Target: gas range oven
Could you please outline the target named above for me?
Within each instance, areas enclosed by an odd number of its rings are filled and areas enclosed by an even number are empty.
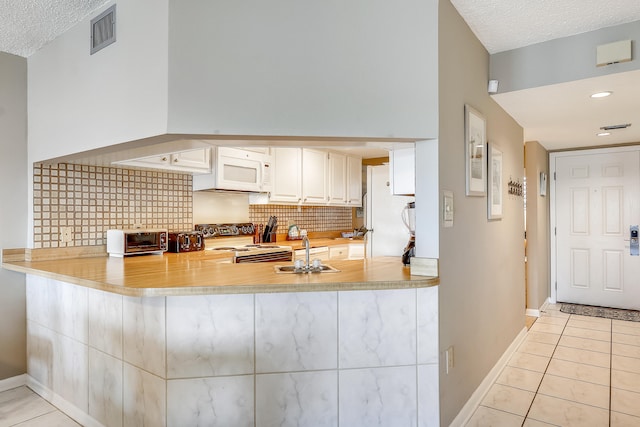
[[[232,258],[234,263],[271,262],[291,262],[293,259],[293,252],[290,246],[280,246],[272,244],[254,244],[255,225],[251,223],[227,223],[223,224],[196,224],[195,230],[202,232],[205,239],[205,250],[227,251],[233,253]]]

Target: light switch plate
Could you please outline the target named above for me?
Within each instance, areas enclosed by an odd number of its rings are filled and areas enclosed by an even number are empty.
[[[451,346],[445,351],[446,367],[446,374],[447,374],[453,369],[454,365],[454,351],[453,346]]]
[[[453,191],[443,190],[443,227],[448,228],[453,227],[454,214]]]

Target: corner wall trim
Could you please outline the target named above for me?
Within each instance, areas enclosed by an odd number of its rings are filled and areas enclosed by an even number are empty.
[[[511,357],[516,351],[527,335],[527,328],[524,327],[503,354],[475,391],[452,422],[449,427],[461,427],[466,425],[481,402],[504,368]]]
[[[540,308],[539,311],[541,312],[545,312],[547,308],[550,303],[550,298],[547,298],[543,304]]]
[[[526,309],[525,315],[527,316],[540,317],[540,310],[536,309]]]
[[[8,390],[26,385],[27,381],[27,374],[22,374],[20,375],[1,380],[0,381],[0,393]]]
[[[549,298],[548,297],[539,309],[526,309],[525,315],[529,316],[540,317],[541,313],[545,311],[550,302]]]

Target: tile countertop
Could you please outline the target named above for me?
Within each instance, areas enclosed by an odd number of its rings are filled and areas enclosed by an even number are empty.
[[[213,254],[211,250],[191,253],[137,256],[122,259],[104,256],[34,261],[22,261],[3,256],[2,267],[8,270],[41,276],[82,286],[129,296],[166,296],[289,292],[359,290],[404,289],[436,286],[440,280],[436,277],[411,275],[409,267],[403,267],[400,257],[384,257],[361,260],[334,260],[326,262],[341,271],[333,273],[299,274],[276,274],[273,267],[284,263],[248,263],[240,264],[222,263],[220,254]]]

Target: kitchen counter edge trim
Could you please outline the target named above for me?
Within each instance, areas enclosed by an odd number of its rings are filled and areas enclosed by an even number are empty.
[[[439,277],[427,276],[421,276],[419,280],[414,275],[411,280],[377,281],[348,281],[298,284],[263,284],[216,286],[189,286],[156,288],[152,287],[138,288],[126,287],[38,269],[32,266],[21,265],[23,262],[2,262],[2,268],[19,273],[32,274],[85,287],[133,297],[176,296],[203,295],[273,293],[300,292],[345,291],[370,290],[407,289],[430,287],[439,285]]]

